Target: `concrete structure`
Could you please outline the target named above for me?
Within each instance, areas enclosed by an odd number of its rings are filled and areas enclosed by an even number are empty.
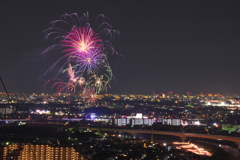
[[[194,137],[199,138],[214,139],[223,140],[235,142],[238,146],[239,151],[240,149],[240,137],[236,137],[226,136],[219,135],[203,134],[192,133],[176,132],[161,131],[143,130],[126,129],[108,128],[101,128],[101,130],[110,131],[118,131],[125,132],[133,134],[143,133],[150,134],[154,134],[169,135],[179,137],[183,142],[188,137]],[[93,130],[97,130],[99,128],[90,128]]]

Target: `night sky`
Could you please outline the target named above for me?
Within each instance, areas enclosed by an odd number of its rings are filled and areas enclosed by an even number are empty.
[[[112,42],[117,52],[125,57],[118,56],[110,57],[113,70],[116,80],[111,82],[111,88],[107,93],[120,94],[147,94],[173,91],[175,93],[183,94],[187,91],[194,93],[210,93],[231,94],[240,93],[240,8],[240,3],[237,1],[194,1],[174,0],[156,1],[138,0],[134,1],[126,0],[111,1],[91,0],[74,0],[70,1],[56,0],[41,0],[37,1],[15,0],[0,0],[0,15],[1,21],[0,30],[1,34],[0,43],[0,73],[8,92],[33,93],[51,93],[55,91],[48,88],[43,88],[44,82],[37,79],[44,74],[48,67],[59,58],[59,54],[55,53],[47,54],[45,57],[41,56],[42,51],[54,42],[50,40],[45,41],[44,36],[42,32],[50,26],[50,22],[59,18],[62,14],[75,12],[81,15],[88,12],[90,20],[94,20],[99,14],[104,14],[110,18],[108,21],[114,28],[120,31],[120,36],[116,36]]]

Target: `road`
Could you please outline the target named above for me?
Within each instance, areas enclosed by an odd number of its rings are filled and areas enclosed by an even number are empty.
[[[189,137],[204,138],[208,139],[212,139],[225,140],[235,142],[240,148],[240,137],[236,137],[226,136],[219,135],[203,134],[192,133],[176,132],[162,131],[158,131],[152,130],[154,131],[149,130],[131,129],[111,128],[99,128],[93,127],[92,130],[99,130],[101,129],[103,131],[118,131],[125,132],[133,134],[145,133],[148,134],[153,134],[168,135],[175,136],[179,137],[183,139]]]

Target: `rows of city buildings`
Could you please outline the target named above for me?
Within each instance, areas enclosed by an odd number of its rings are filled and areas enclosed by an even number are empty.
[[[138,95],[111,95],[113,94],[98,95],[98,101],[94,104],[90,104],[80,95],[75,95],[61,94],[57,95],[39,94],[10,94],[0,93],[0,107],[1,123],[9,127],[17,125],[18,126],[26,125],[27,126],[37,126],[46,125],[71,127],[74,126],[89,126],[112,127],[119,127],[131,129],[150,129],[166,131],[181,132],[187,132],[207,134],[217,134],[231,136],[240,136],[240,124],[239,95],[219,95],[205,94],[193,95],[189,93],[181,96],[173,93],[164,94]],[[72,155],[76,155],[77,159],[89,159],[83,148],[80,153],[84,153],[83,156],[70,147],[68,152]],[[23,144],[18,156],[28,156],[24,153],[29,151],[30,144]],[[116,159],[114,156],[120,159],[126,159],[127,152],[121,153],[114,152],[110,159]],[[160,149],[165,154],[155,154],[156,158],[172,157],[169,151]],[[59,153],[52,154],[59,157],[69,155],[66,148],[60,152],[60,145],[57,149]],[[51,146],[33,146],[45,148],[38,150],[49,150],[45,152],[55,152],[56,148]],[[141,157],[127,155],[133,159],[138,158],[144,159],[146,154],[141,154]],[[87,147],[94,146],[94,142],[88,143]],[[90,157],[98,155],[96,153],[92,153]],[[142,151],[145,150],[142,143],[137,145],[143,146]],[[11,155],[8,148],[8,157]],[[10,148],[17,144],[11,144]],[[4,142],[3,138],[0,142]],[[74,140],[74,143],[79,141]],[[67,135],[70,135],[68,131]]]
[[[4,93],[0,94],[0,98],[1,102],[0,107],[0,112],[3,116],[2,119],[14,119],[18,121],[17,117],[26,118],[25,121],[54,121],[60,119],[64,121],[76,122],[83,119],[86,119],[106,125],[125,126],[132,127],[141,125],[145,127],[154,125],[156,128],[160,128],[156,124],[185,127],[186,128],[190,126],[198,126],[203,128],[201,132],[205,133],[214,132],[211,130],[224,130],[232,132],[237,132],[240,127],[239,96],[237,95],[219,95],[205,94],[193,95],[189,93],[186,95],[178,96],[180,95],[171,93],[165,94],[156,94],[154,93],[150,95],[113,95],[111,94],[99,95],[97,104],[89,104],[79,95],[73,95],[61,94],[57,95],[39,94],[9,94],[8,96]]]
[[[227,95],[213,94],[192,94],[188,92],[184,95],[174,94],[170,92],[166,94],[162,93],[157,94],[153,93],[149,95],[135,95],[131,94],[127,95],[112,94],[96,95],[96,98],[99,100],[123,101],[132,101],[155,102],[159,102],[167,100],[174,100],[177,102],[184,102],[191,101],[198,102],[205,105],[217,105],[221,106],[232,105],[239,105],[240,103],[240,96],[236,94],[237,95],[233,95],[225,94]],[[72,95],[66,93],[52,94],[43,94],[45,93],[40,94],[32,93],[33,94],[15,93],[11,93],[7,95],[5,92],[0,92],[0,103],[31,103],[40,104],[55,103],[84,102],[85,100],[82,96],[81,94],[77,95],[76,94]]]

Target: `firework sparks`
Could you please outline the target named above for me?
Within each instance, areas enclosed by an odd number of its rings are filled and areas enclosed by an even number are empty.
[[[76,57],[80,54],[87,53],[91,50],[99,49],[104,50],[105,54],[108,52],[117,53],[114,48],[110,41],[110,39],[114,38],[116,34],[120,33],[116,30],[112,29],[111,25],[105,21],[106,17],[101,13],[94,22],[101,22],[96,24],[95,26],[91,26],[89,21],[89,17],[88,13],[80,17],[76,13],[68,14],[67,13],[59,17],[61,18],[52,22],[50,27],[44,31],[45,39],[49,39],[50,37],[54,37],[54,40],[58,42],[50,46],[41,54],[47,53],[48,51],[60,46],[66,54],[62,58]],[[61,28],[67,28],[66,30]]]
[[[97,97],[96,92],[94,87],[89,87],[89,86],[85,88],[84,87],[83,96],[85,99],[86,97],[86,102],[92,104],[97,102]]]
[[[52,85],[51,89],[55,88],[56,86],[56,93],[58,94],[63,92],[68,93],[75,93],[76,89],[76,85],[74,83],[68,82],[66,83],[61,80],[58,81]]]
[[[76,77],[75,78],[75,73],[73,69],[72,68],[71,64],[69,62],[67,72],[69,77],[69,81],[70,83],[74,83],[75,84],[78,80],[80,78]]]
[[[84,27],[81,27],[77,28],[72,28],[70,32],[67,33],[67,35],[65,35],[63,40],[61,41],[63,47],[67,47],[68,48],[62,51],[67,53],[66,57],[67,56],[71,56],[75,57],[84,54],[88,54],[93,50],[98,49],[103,47],[102,42],[102,41],[98,35],[98,34],[94,32],[92,28]]]
[[[78,67],[80,72],[84,73],[85,72],[89,74],[91,73],[89,72],[99,72],[100,67],[101,68],[103,68],[104,65],[105,67],[106,62],[105,55],[103,54],[101,54],[101,52],[97,50],[94,51],[96,52],[89,52],[89,54],[83,54],[76,59],[76,67]]]
[[[83,77],[79,77],[78,83],[81,87],[82,86],[85,84],[85,78]]]
[[[99,77],[95,74],[94,74],[89,78],[94,80],[92,80],[93,82],[92,87],[93,85],[96,89],[96,92],[99,93],[102,91],[107,91],[107,88],[110,88],[109,81],[110,81],[109,77],[105,76],[106,77],[109,79],[105,80],[104,79],[104,75],[99,76]]]
[[[52,70],[57,64],[61,62],[65,59],[65,62],[59,70],[55,77],[56,79],[63,79],[61,78],[57,78],[67,71],[68,79],[67,83],[61,80],[59,80],[50,88],[57,88],[57,93],[66,92],[76,92],[76,86],[80,86],[80,91],[84,96],[87,100],[88,103],[94,103],[97,101],[96,94],[102,91],[107,89],[111,80],[113,75],[112,70],[107,59],[108,52],[116,53],[113,46],[110,42],[110,39],[114,38],[116,34],[120,33],[116,30],[112,29],[111,25],[105,21],[106,17],[104,15],[100,14],[97,18],[94,24],[100,22],[96,27],[90,25],[88,13],[80,17],[75,13],[70,14],[66,14],[62,15],[59,19],[52,22],[50,27],[44,31],[45,37],[47,39],[54,36],[54,41],[57,41],[57,43],[50,46],[42,53],[44,54],[48,52],[48,51],[57,47],[61,47],[63,56],[62,56],[54,63],[51,66],[46,72],[45,74]],[[106,81],[103,77],[107,77]]]

